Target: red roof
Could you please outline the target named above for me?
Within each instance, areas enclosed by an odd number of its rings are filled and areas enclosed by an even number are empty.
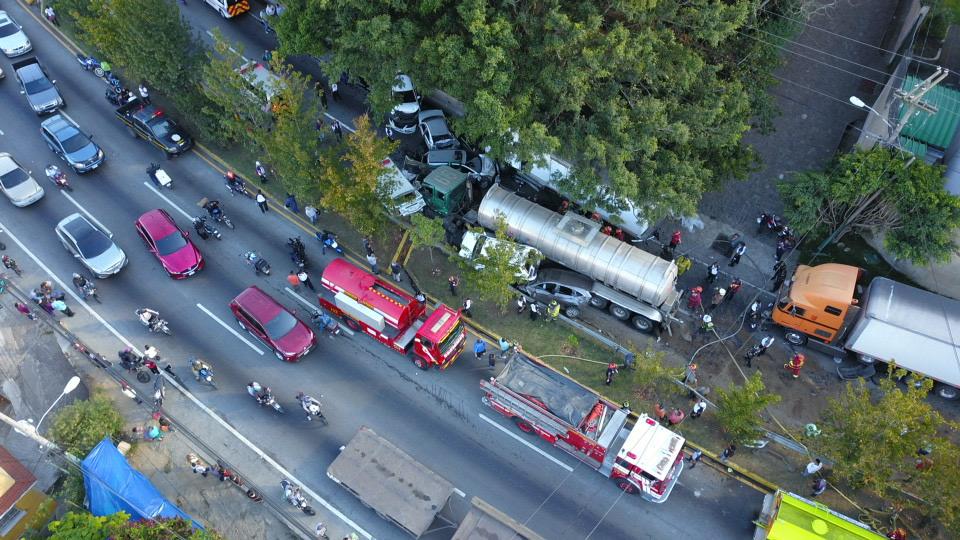
[[[35,476],[27,469],[11,454],[7,451],[4,447],[0,446],[0,469],[13,479],[14,484],[0,494],[0,516],[6,512],[26,493],[31,489],[36,482]]]
[[[324,269],[322,276],[322,285],[335,294],[343,292],[364,305],[382,314],[387,324],[395,328],[406,328],[422,314],[425,307],[403,290],[361,269],[342,258],[337,258]]]

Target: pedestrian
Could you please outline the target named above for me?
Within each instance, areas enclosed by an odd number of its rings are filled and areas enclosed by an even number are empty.
[[[482,360],[483,356],[486,352],[486,343],[480,339],[476,339],[474,347],[474,352],[477,360],[480,361]]]
[[[467,317],[472,318],[472,314],[471,310],[472,304],[472,300],[468,297],[463,301],[461,312]]]
[[[305,207],[305,214],[311,223],[311,224],[316,225],[318,220],[318,216],[319,212],[315,207],[309,205]]]
[[[258,189],[256,196],[256,202],[262,213],[265,213],[269,210],[267,200],[265,196],[262,191]]]
[[[269,64],[272,60],[272,51],[268,49],[265,49],[262,55],[262,61]]]
[[[18,311],[26,316],[30,320],[36,320],[37,318],[26,304],[19,302],[15,302],[15,307]]]
[[[378,259],[374,253],[371,252],[367,254],[366,259],[370,268],[372,273],[378,275],[380,273],[378,265]]]
[[[746,244],[743,242],[739,242],[734,251],[728,264],[731,267],[735,266],[740,263],[741,257],[746,253]]]
[[[727,291],[723,288],[716,288],[709,307],[709,310],[712,311],[718,307],[723,301]]]
[[[42,282],[40,286],[40,290],[44,296],[51,296],[53,293],[53,285],[51,281],[47,280]]]
[[[308,274],[305,270],[301,269],[297,274],[297,278],[300,283],[306,285],[311,291],[316,292],[316,290],[310,279]]]
[[[415,294],[415,299],[421,304],[425,304],[426,302],[426,298],[422,291],[418,290],[417,290]]]
[[[675,426],[680,424],[685,419],[686,415],[683,411],[677,408],[673,408],[668,415],[667,419],[670,426]]]
[[[318,138],[323,139],[323,130],[327,127],[322,117],[318,117],[315,124],[315,128],[318,133]]]
[[[662,402],[657,402],[654,407],[654,412],[656,417],[658,421],[661,425],[665,424],[667,413],[666,409],[663,408]]]
[[[731,444],[723,450],[719,457],[720,461],[725,463],[734,455],[736,451],[736,446],[733,444]]]
[[[334,120],[331,126],[332,131],[337,137],[338,141],[342,141],[342,128],[340,123],[338,120]]]
[[[457,288],[459,285],[459,279],[454,275],[450,275],[448,278],[448,284],[450,292],[453,296],[457,296]]]
[[[606,372],[606,376],[605,383],[608,387],[612,384],[614,376],[619,373],[617,364],[613,362],[610,362],[607,367]]]
[[[653,335],[655,336],[657,344],[661,341],[662,337],[662,333],[666,325],[665,321],[660,320],[658,321],[653,321],[652,329]]]
[[[795,353],[791,359],[788,364],[784,364],[784,368],[785,368],[791,372],[793,378],[798,378],[801,370],[805,363],[805,356],[801,353]]]
[[[315,535],[318,540],[329,540],[327,533],[327,529],[326,525],[322,522],[318,522],[315,528]]]
[[[398,283],[402,281],[401,274],[402,268],[398,261],[393,261],[390,266],[392,276],[394,280]]]
[[[516,307],[517,305],[516,311],[518,315],[523,313],[527,306],[527,300],[525,296],[521,294],[517,298],[516,303]]]
[[[708,268],[707,276],[706,281],[711,284],[715,282],[718,276],[719,271],[719,267],[717,263],[713,262]]]
[[[778,261],[774,266],[774,274],[770,281],[774,282],[770,292],[777,292],[780,288],[784,282],[786,278],[787,272],[786,264],[782,261]]]
[[[807,477],[813,475],[817,473],[822,469],[823,465],[820,459],[818,457],[812,461],[808,463],[805,467],[804,471],[802,472],[802,476]]]
[[[813,491],[810,497],[816,497],[822,494],[826,490],[828,486],[827,482],[824,478],[820,478],[814,482],[812,487]]]
[[[291,270],[287,278],[288,283],[295,289],[298,289],[301,283],[296,272]]]
[[[328,100],[326,90],[322,83],[319,80],[316,84],[317,92],[322,107],[325,111],[328,107]]]
[[[560,314],[560,305],[556,300],[552,300],[548,306],[547,313],[551,321],[557,321]]]
[[[147,87],[145,81],[141,81],[139,84],[138,89],[140,100],[145,104],[149,105],[151,102],[148,88]]]
[[[685,367],[684,378],[684,384],[692,387],[696,385],[698,381],[697,371],[699,367],[694,363],[690,363]]]
[[[703,288],[700,286],[696,286],[691,289],[690,295],[688,299],[688,304],[687,306],[689,310],[694,311],[700,309],[702,306],[702,294]]]
[[[712,317],[708,314],[704,314],[701,319],[701,323],[698,329],[698,334],[706,334],[712,331],[714,327],[714,323],[712,321]]]
[[[698,400],[693,407],[690,414],[690,418],[696,418],[700,417],[705,410],[707,406],[706,402],[702,399],[698,399]]]
[[[539,307],[535,301],[530,303],[530,312],[529,317],[531,321],[537,321],[539,317]]]
[[[365,253],[369,254],[373,252],[372,245],[372,241],[369,235],[362,236],[362,241]]]
[[[741,289],[742,285],[742,281],[739,277],[734,277],[731,281],[727,288],[727,293],[725,301],[732,302],[737,292]]]
[[[512,347],[511,343],[503,337],[501,336],[498,341],[498,343],[501,353],[501,357],[505,360],[509,352]]]
[[[299,213],[299,207],[295,195],[291,193],[287,193],[284,205],[289,210],[294,213]]]
[[[75,314],[66,304],[63,300],[55,300],[50,303],[51,307],[55,310],[63,313],[69,317],[73,317]]]
[[[669,246],[671,250],[675,250],[682,242],[682,237],[680,229],[674,231],[669,242]]]
[[[786,242],[783,240],[778,240],[776,248],[776,261],[779,262],[781,261],[784,254],[786,252],[787,246]]]
[[[45,9],[44,12],[48,21],[57,26],[61,26],[60,25],[59,21],[53,7],[48,5]]]
[[[55,310],[52,306],[51,301],[43,297],[39,303],[40,307],[51,316],[53,315]]]
[[[907,540],[908,536],[907,531],[901,527],[897,527],[897,528],[889,532],[886,537],[889,540]]]
[[[331,94],[334,101],[339,101],[339,88],[337,83],[333,82],[330,86],[331,86]]]
[[[255,171],[259,179],[263,183],[267,183],[268,181],[267,175],[267,171],[264,165],[258,160],[255,163]]]
[[[686,457],[686,461],[690,463],[690,469],[695,468],[696,464],[700,462],[702,457],[702,451],[699,449],[695,449],[690,455]]]

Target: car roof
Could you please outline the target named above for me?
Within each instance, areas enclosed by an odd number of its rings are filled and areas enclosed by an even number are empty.
[[[234,298],[233,302],[246,310],[253,316],[262,322],[267,322],[282,310],[287,310],[281,304],[256,286],[250,286]]]
[[[0,10],[0,24],[8,22],[12,22],[12,20],[6,11],[2,10]]]
[[[59,222],[57,228],[61,229],[75,239],[87,231],[92,230],[102,233],[98,228],[88,221],[86,217],[79,213],[74,213],[66,217]]]
[[[415,191],[413,184],[407,179],[393,161],[388,157],[383,160],[382,163],[384,170],[378,178],[379,184],[384,184],[389,181],[390,185],[390,198],[396,198],[411,192]]]
[[[46,78],[45,74],[41,68],[38,59],[36,63],[32,63],[16,70],[20,78],[25,81],[31,81]]]
[[[161,209],[154,209],[143,214],[137,219],[137,223],[141,224],[145,228],[153,235],[155,234],[161,237],[174,232],[179,231],[171,216],[165,211]]]
[[[426,152],[425,157],[427,162],[437,162],[450,163],[452,162],[463,163],[467,161],[467,154],[465,150],[461,149],[439,149]]]
[[[428,110],[421,110],[418,115],[418,120],[422,122],[432,119],[439,118],[443,118],[443,111],[436,109],[432,109]]]
[[[444,118],[431,118],[424,121],[423,122],[434,138],[438,138],[439,136],[452,135]]]
[[[55,114],[48,118],[41,123],[41,126],[53,133],[57,133],[62,130],[69,127],[77,128],[76,126],[61,114]]]
[[[18,168],[22,168],[9,153],[4,152],[0,154],[0,175],[5,174]]]
[[[403,74],[397,74],[392,90],[395,92],[403,92],[412,91],[414,88],[411,78],[407,75]]]
[[[547,282],[557,283],[582,289],[589,292],[593,284],[592,280],[581,274],[572,271],[552,268],[548,268],[539,270],[536,280],[531,285]]]

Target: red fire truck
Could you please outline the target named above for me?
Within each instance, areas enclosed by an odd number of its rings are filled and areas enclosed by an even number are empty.
[[[433,366],[443,369],[448,368],[463,350],[466,338],[459,312],[441,304],[425,317],[426,305],[418,301],[403,290],[357,267],[344,259],[338,258],[325,267],[321,281],[324,291],[318,295],[319,303],[326,309],[343,320],[348,327],[355,331],[363,332],[405,355],[413,346],[413,361],[418,368],[425,370]]]
[[[666,501],[683,469],[682,449],[685,439],[645,415],[633,420],[628,409],[615,404],[558,372],[517,352],[511,357],[499,375],[480,382],[484,392],[483,403],[512,420],[521,431],[537,435],[615,481],[617,486],[627,493],[640,494],[646,499],[658,503]]]

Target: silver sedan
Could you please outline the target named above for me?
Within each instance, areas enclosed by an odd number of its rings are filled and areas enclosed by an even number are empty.
[[[98,278],[105,278],[116,274],[127,264],[128,260],[123,250],[113,242],[111,233],[95,224],[79,213],[75,213],[66,217],[57,224],[55,231],[64,247]]]

